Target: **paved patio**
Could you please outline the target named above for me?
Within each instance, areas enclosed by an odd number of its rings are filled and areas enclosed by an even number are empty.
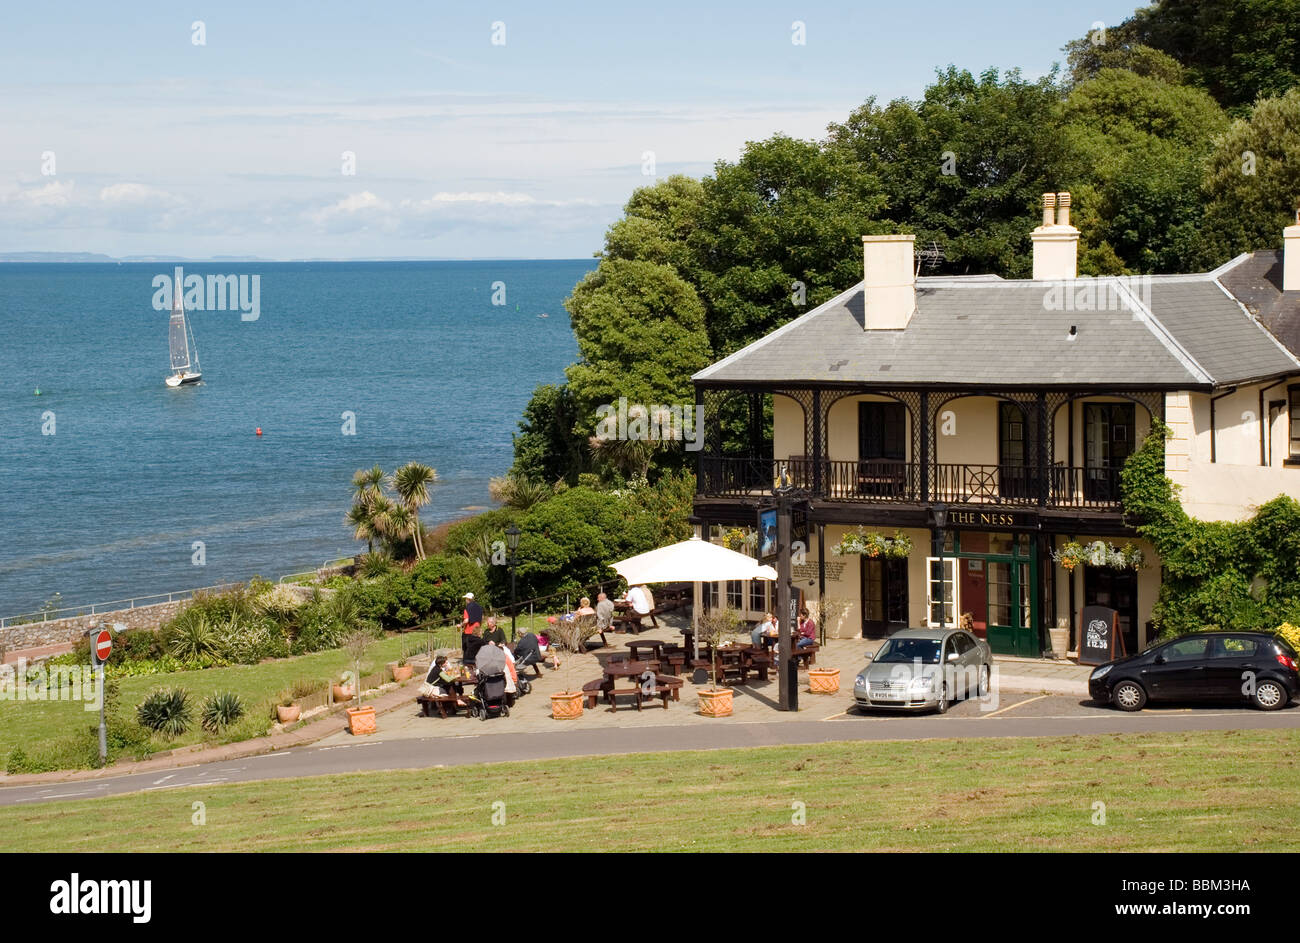
[[[365,739],[387,739],[478,736],[483,734],[545,732],[574,729],[626,728],[632,726],[684,726],[818,720],[839,716],[853,706],[852,687],[854,677],[866,664],[865,653],[877,650],[883,640],[829,639],[818,653],[816,667],[840,668],[840,691],[833,695],[814,695],[808,691],[807,671],[800,671],[799,712],[779,711],[779,689],[774,671],[766,682],[752,680],[746,685],[734,685],[734,716],[722,719],[703,717],[697,708],[697,687],[686,673],[679,701],[670,701],[666,711],[658,701],[647,703],[639,713],[630,698],[620,698],[616,712],[603,702],[576,720],[560,721],[551,718],[549,695],[565,689],[576,689],[602,675],[601,665],[614,652],[627,652],[627,642],[641,637],[681,642],[681,628],[689,624],[688,614],[680,612],[659,617],[660,628],[651,628],[638,635],[608,633],[609,645],[590,650],[587,654],[568,656],[559,671],[544,668],[541,679],[532,679],[532,693],[517,699],[509,717],[478,721],[460,714],[446,718],[422,716],[414,700],[416,689],[410,688],[410,702],[381,715],[378,733]],[[995,658],[995,692],[1072,694],[1086,697],[1089,667],[1046,660]],[[322,746],[356,741],[345,730],[321,739]]]

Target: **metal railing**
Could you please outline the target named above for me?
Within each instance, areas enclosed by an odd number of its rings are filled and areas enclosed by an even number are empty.
[[[177,591],[130,597],[104,602],[37,610],[6,617],[0,617],[0,629],[21,625],[45,623],[61,619],[134,609],[154,605],[187,600],[193,598],[194,594],[204,592],[220,592],[244,585],[244,580]],[[316,574],[319,570],[293,574],[278,578],[278,582],[293,582],[294,578]],[[335,567],[335,561],[327,561],[320,569],[329,569]]]
[[[793,485],[823,499],[856,503],[920,503],[931,502],[989,504],[1005,506],[1043,506],[1106,510],[1119,510],[1121,469],[1051,465],[1045,471],[1033,465],[999,464],[934,463],[927,468],[918,463],[884,459],[847,461],[826,459],[819,464],[799,455],[782,461],[712,456],[701,461],[697,492],[709,497],[752,497],[769,493],[779,465],[784,465]]]

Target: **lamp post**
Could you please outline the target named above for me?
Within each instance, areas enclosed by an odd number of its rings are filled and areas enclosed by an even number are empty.
[[[939,575],[939,604],[940,626],[946,628],[946,598],[945,575],[945,529],[948,510],[946,504],[940,503],[932,507],[938,542]]]
[[[508,551],[507,562],[510,571],[511,593],[511,642],[516,641],[516,566],[517,562],[516,553],[521,532],[513,522],[505,530]]]
[[[785,463],[780,463],[774,478],[772,492],[777,504],[777,535],[778,547],[777,570],[777,588],[778,642],[781,657],[778,666],[779,706],[782,711],[798,711],[798,694],[797,671],[793,648],[796,637],[793,627],[796,616],[794,609],[791,550],[793,505],[804,493],[795,488]]]

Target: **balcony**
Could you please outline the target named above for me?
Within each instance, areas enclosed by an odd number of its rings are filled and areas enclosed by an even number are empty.
[[[1120,511],[1120,469],[1049,465],[1044,472],[1035,466],[1013,465],[931,464],[927,469],[918,463],[878,459],[857,461],[824,461],[820,463],[796,455],[783,461],[794,485],[809,492],[813,498],[832,502],[919,505],[935,503],[1012,507],[1045,507],[1108,511]],[[708,456],[702,458],[696,493],[702,497],[725,498],[757,497],[770,491],[779,466],[777,460]]]

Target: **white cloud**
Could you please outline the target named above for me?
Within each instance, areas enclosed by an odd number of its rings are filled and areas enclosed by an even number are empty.
[[[166,191],[140,183],[127,182],[106,186],[100,190],[99,199],[105,203],[123,205],[171,205],[179,202],[176,197]]]
[[[63,181],[53,180],[41,186],[24,188],[20,187],[4,196],[4,201],[30,207],[59,207],[71,205],[76,181]]]

